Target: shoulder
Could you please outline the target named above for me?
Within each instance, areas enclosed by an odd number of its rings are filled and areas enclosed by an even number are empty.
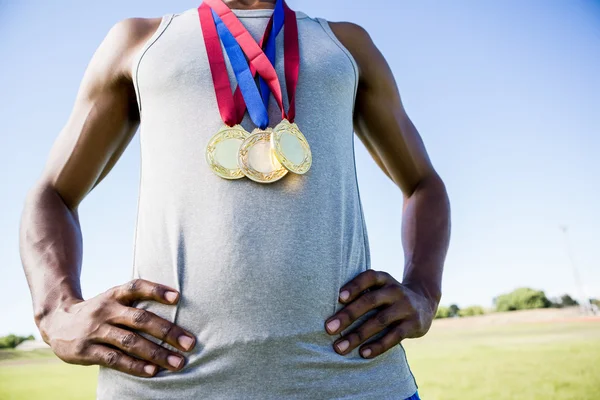
[[[355,60],[359,69],[360,77],[361,82],[370,86],[376,82],[384,83],[386,85],[390,82],[391,74],[388,63],[375,44],[367,30],[361,26],[357,24],[349,22],[329,22],[331,29],[339,40],[347,49],[351,54]]]
[[[119,21],[111,27],[97,50],[97,54],[106,68],[110,70],[111,75],[131,79],[131,66],[134,59],[137,54],[156,31],[160,25],[162,17],[154,18],[127,18]]]
[[[355,23],[343,21],[339,22],[327,21],[330,26],[332,30],[336,35],[344,44],[353,45],[360,46],[361,44],[372,43],[371,37],[365,28]]]
[[[328,22],[331,29],[338,39],[347,49],[353,56],[363,77],[367,69],[373,66],[373,62],[376,62],[382,58],[370,35],[365,28],[355,23],[349,22]]]

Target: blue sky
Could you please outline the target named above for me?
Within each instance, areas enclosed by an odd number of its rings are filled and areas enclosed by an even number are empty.
[[[348,20],[365,26],[393,69],[406,110],[422,136],[435,166],[447,185],[453,208],[453,235],[445,269],[443,303],[491,305],[493,296],[524,285],[545,290],[548,295],[577,292],[559,225],[568,224],[576,264],[588,295],[600,297],[600,212],[598,208],[600,167],[600,1],[507,0],[503,1],[391,1],[289,0],[291,7],[333,21]],[[18,254],[18,224],[25,194],[39,175],[51,145],[69,115],[83,72],[94,51],[114,23],[129,16],[152,17],[196,7],[198,2],[145,0],[85,2],[75,1],[0,2],[0,118],[1,123],[0,146],[0,305],[0,333],[37,333],[32,317],[30,297]],[[88,298],[130,278],[139,170],[139,149],[137,136],[107,179],[80,206],[84,240],[83,291]],[[371,247],[372,267],[402,278],[403,257],[400,246],[402,196],[400,190],[379,170],[359,140],[355,139],[359,182]]]

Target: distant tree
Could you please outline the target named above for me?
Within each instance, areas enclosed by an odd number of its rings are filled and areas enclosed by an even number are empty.
[[[435,319],[448,318],[450,315],[450,311],[449,307],[441,306],[439,306],[436,314]]]
[[[460,309],[456,304],[452,304],[449,308],[449,317],[455,317],[459,316]]]
[[[557,308],[570,307],[579,305],[579,303],[569,295],[565,294],[560,297],[561,298],[557,298],[555,297],[550,299],[550,307]]]
[[[471,316],[484,315],[485,313],[483,307],[479,306],[470,306],[459,310],[459,316],[464,317]]]
[[[508,311],[530,309],[545,308],[550,307],[551,303],[543,291],[536,290],[529,288],[518,288],[512,292],[498,296],[494,299],[496,310],[501,312],[504,311]]]
[[[595,306],[600,307],[600,301],[599,299],[591,298],[590,300],[589,298],[589,303],[592,304],[597,305]]]
[[[551,297],[553,298],[549,298],[551,308],[562,308],[563,306],[563,305],[560,298],[556,297]]]
[[[569,295],[567,294],[563,294],[565,295],[561,296],[561,303],[563,306],[564,307],[575,306],[579,305],[579,303]]]
[[[12,334],[2,337],[0,337],[0,349],[5,348],[14,348],[24,341],[27,340],[33,340],[35,339],[33,335],[31,335],[27,337],[19,336]]]

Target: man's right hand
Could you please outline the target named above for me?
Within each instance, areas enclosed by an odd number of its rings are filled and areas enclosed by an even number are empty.
[[[83,365],[100,365],[140,377],[153,377],[160,367],[173,371],[179,371],[186,362],[183,356],[145,338],[132,330],[146,333],[161,340],[182,351],[188,351],[194,347],[195,339],[192,334],[151,312],[133,307],[133,303],[140,300],[149,300],[171,305],[176,304],[179,300],[179,293],[172,288],[141,279],[137,279],[113,288],[89,300],[74,300],[60,307],[40,321],[39,327],[43,337],[57,356],[67,363]]]

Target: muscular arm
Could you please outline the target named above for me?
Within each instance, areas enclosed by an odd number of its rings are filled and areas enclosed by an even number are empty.
[[[141,24],[133,19],[118,23],[112,28],[93,56],[83,77],[70,117],[55,142],[41,177],[29,193],[22,215],[20,245],[23,265],[31,292],[36,323],[40,323],[46,315],[66,300],[82,298],[79,279],[82,259],[82,239],[77,210],[81,201],[108,173],[133,136],[138,126],[137,108],[128,65]]]
[[[22,216],[20,235],[20,246],[22,262],[32,297],[35,321],[43,338],[60,358],[69,363],[87,365],[98,364],[134,375],[147,377],[152,376],[162,367],[175,371],[183,368],[184,360],[180,355],[154,343],[133,331],[143,331],[183,351],[191,349],[195,342],[192,334],[149,312],[131,306],[138,300],[151,300],[173,305],[180,299],[175,289],[140,279],[112,288],[93,298],[84,300],[81,293],[80,278],[82,259],[82,237],[78,214],[78,207],[87,194],[96,187],[111,170],[131,140],[139,125],[138,108],[131,73],[134,57],[158,26],[160,19],[128,19],[120,22],[111,29],[93,56],[83,77],[71,115],[54,144],[41,177],[28,194]]]
[[[420,136],[404,109],[394,77],[386,61],[365,30],[352,23],[330,23],[332,30],[353,56],[358,64],[360,75],[354,115],[355,132],[380,168],[401,190],[404,196],[402,237],[405,256],[405,266],[403,283],[419,290],[431,300],[433,308],[437,308],[441,295],[441,285],[443,266],[449,244],[450,232],[450,207],[445,185],[433,167]]]

